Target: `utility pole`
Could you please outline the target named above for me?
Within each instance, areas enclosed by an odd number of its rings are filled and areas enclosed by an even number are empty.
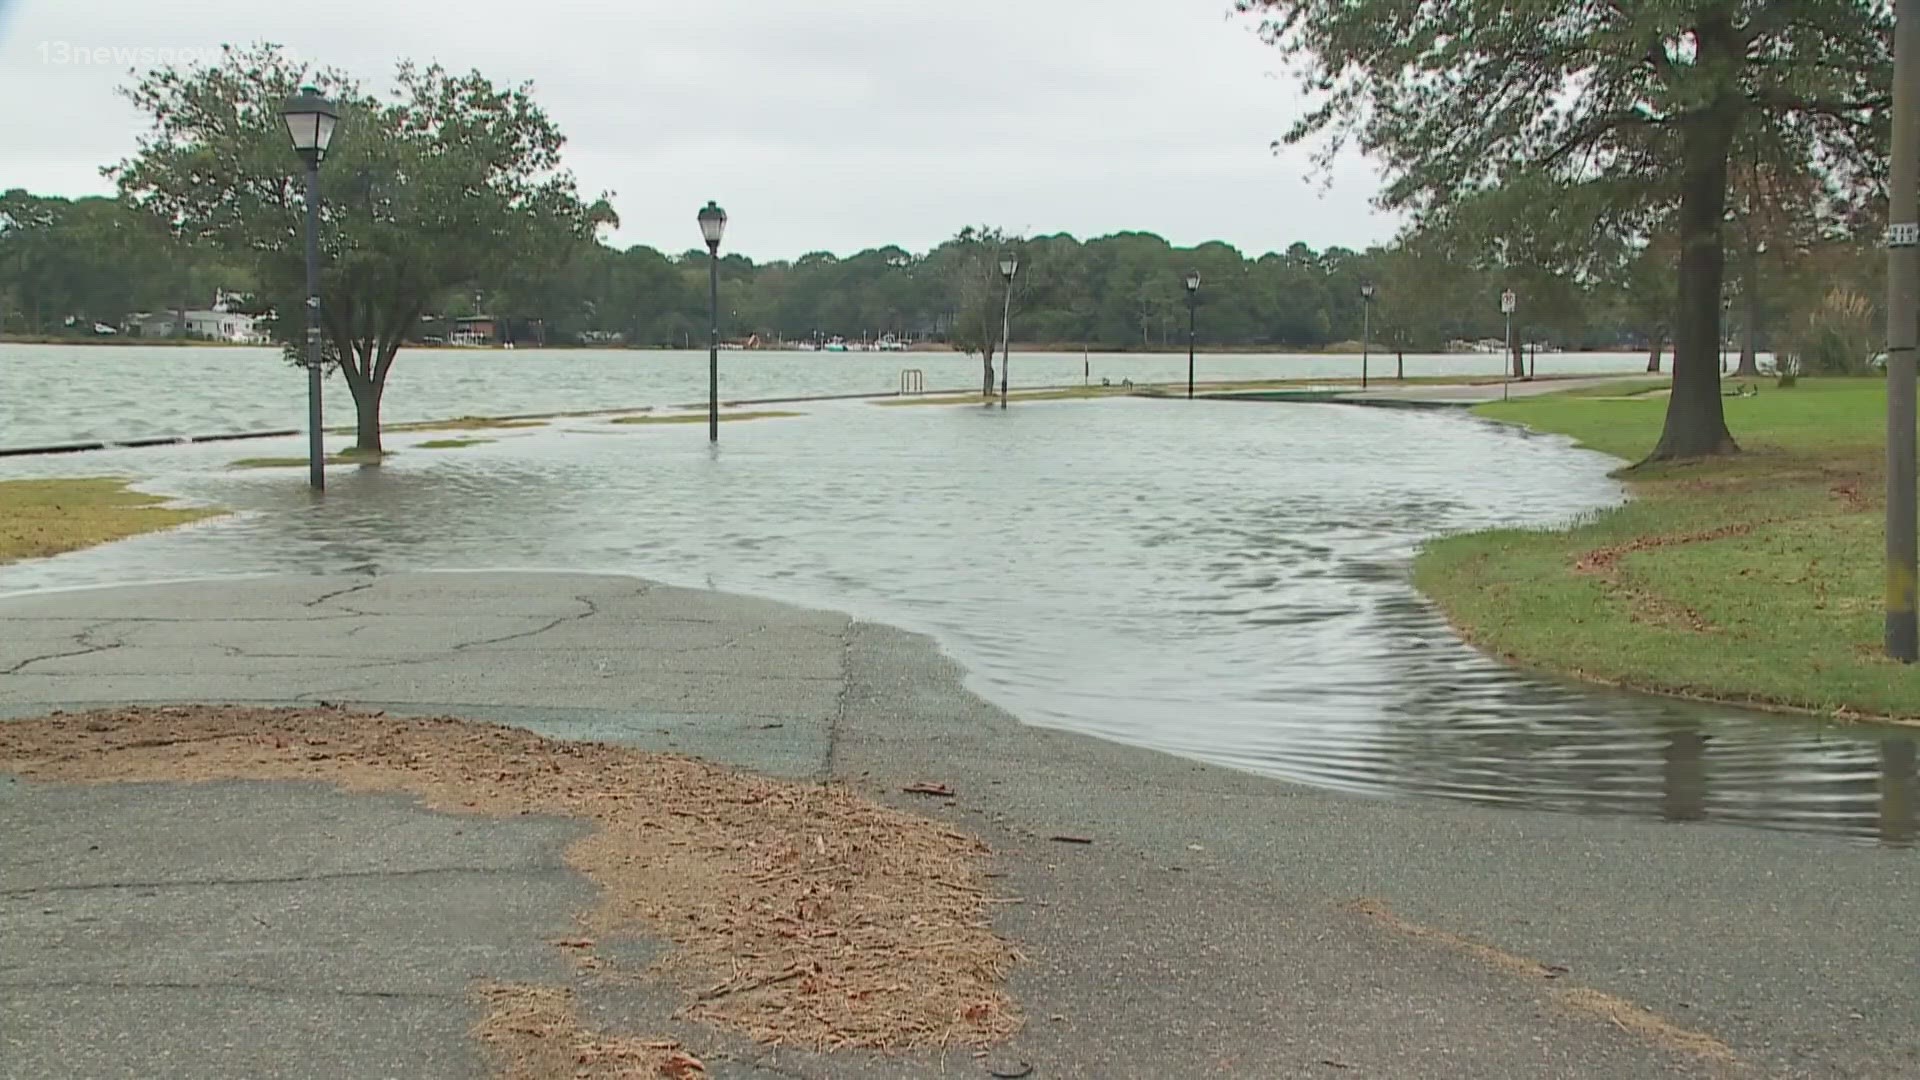
[[[1895,59],[1888,245],[1889,273],[1886,454],[1887,452],[1885,650],[1890,659],[1912,663],[1920,649],[1920,635],[1916,629],[1916,337],[1920,335],[1920,201],[1920,9],[1914,0],[1896,0]]]

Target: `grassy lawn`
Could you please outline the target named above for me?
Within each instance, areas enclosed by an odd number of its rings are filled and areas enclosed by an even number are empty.
[[[221,510],[206,508],[167,508],[165,498],[128,491],[126,480],[108,478],[0,480],[0,563],[59,554],[223,514]]]
[[[1845,716],[1881,716],[1920,722],[1920,673],[1881,658],[1884,385],[1880,380],[1804,380],[1793,390],[1759,382],[1757,396],[1725,398],[1729,426],[1745,452],[1725,459],[1624,471],[1634,499],[1561,531],[1500,530],[1442,538],[1428,545],[1414,565],[1415,580],[1471,641],[1520,664],[1660,692]],[[1481,405],[1482,415],[1572,436],[1582,444],[1631,461],[1656,443],[1666,407],[1661,395],[1631,396],[1611,387],[1603,393],[1565,394]]]

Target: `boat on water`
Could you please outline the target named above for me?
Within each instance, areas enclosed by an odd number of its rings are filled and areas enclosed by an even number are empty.
[[[846,352],[850,351],[849,345],[843,337],[835,336],[821,347],[822,351],[831,352]]]

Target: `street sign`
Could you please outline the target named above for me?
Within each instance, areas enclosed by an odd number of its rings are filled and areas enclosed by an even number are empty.
[[[1511,314],[1516,310],[1517,304],[1517,296],[1515,292],[1511,290],[1506,290],[1501,295],[1500,299],[1502,313]]]
[[[1887,232],[1887,246],[1892,248],[1920,246],[1920,223],[1910,222],[1901,222],[1890,225]]]

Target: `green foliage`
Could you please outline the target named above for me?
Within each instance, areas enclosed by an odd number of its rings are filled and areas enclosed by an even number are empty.
[[[1381,203],[1411,213],[1417,225],[1482,247],[1485,261],[1512,268],[1546,267],[1585,281],[1604,275],[1670,228],[1679,243],[1673,316],[1675,390],[1654,457],[1683,457],[1732,450],[1717,391],[1730,168],[1766,164],[1823,186],[1844,202],[1863,203],[1886,166],[1893,5],[1887,0],[1632,0],[1572,5],[1552,0],[1241,0],[1240,9],[1261,14],[1265,36],[1295,63],[1314,104],[1285,135],[1286,142],[1318,140],[1325,159],[1353,145],[1380,161],[1387,177]]]
[[[304,328],[291,313],[303,312],[305,199],[302,173],[277,112],[284,98],[311,82],[336,100],[341,120],[322,170],[322,318],[325,361],[339,366],[362,409],[361,446],[378,449],[378,401],[396,354],[427,309],[448,294],[559,265],[585,245],[610,214],[603,202],[586,206],[560,162],[561,134],[532,100],[528,85],[499,90],[477,72],[463,75],[401,63],[387,96],[370,94],[341,72],[298,64],[272,45],[225,49],[216,66],[153,70],[126,92],[153,123],[134,156],[111,170],[124,196],[188,241],[248,260],[257,274],[260,305],[277,314],[272,331],[294,357]]]
[[[160,223],[114,199],[95,197],[72,199],[36,196],[15,188],[0,195],[0,330],[21,335],[92,336],[94,323],[117,328],[133,313],[187,306],[204,309],[219,290],[242,291],[250,286],[245,270],[221,263],[212,253],[178,243]]]
[[[1892,10],[1887,0],[1638,0],[1570,6],[1559,0],[1240,0],[1240,8],[1262,15],[1265,36],[1299,67],[1304,87],[1319,100],[1284,136],[1290,143],[1325,137],[1320,151],[1328,156],[1351,144],[1378,157],[1389,171],[1383,203],[1422,214],[1489,213],[1474,197],[1498,195],[1501,210],[1522,212],[1526,228],[1569,240],[1608,223],[1645,224],[1645,215],[1675,202],[1679,130],[1707,115],[1722,112],[1772,136],[1822,150],[1833,170],[1871,170],[1884,159],[1885,119],[1874,112],[1888,103]],[[1712,35],[1723,28],[1738,48],[1726,62],[1712,55]]]

